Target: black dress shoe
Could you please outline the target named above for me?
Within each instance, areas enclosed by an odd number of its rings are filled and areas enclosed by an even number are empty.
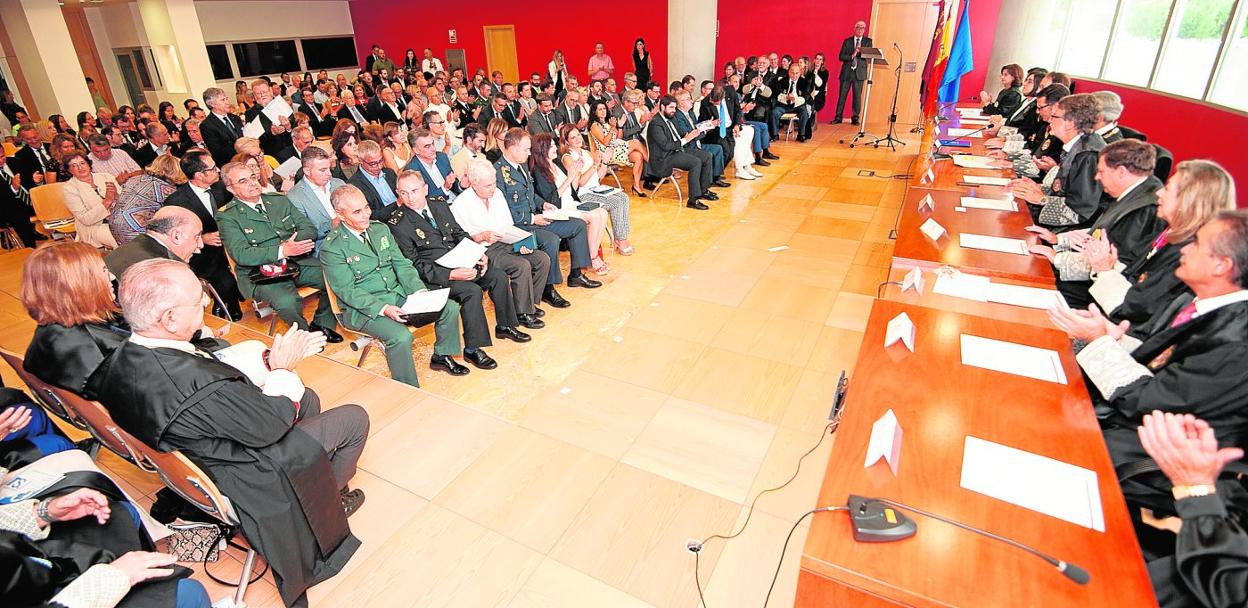
[[[566,308],[571,306],[571,303],[565,299],[553,289],[549,289],[547,294],[543,295],[542,301],[547,303],[556,308]]]
[[[311,332],[320,332],[325,335],[327,343],[340,343],[344,341],[344,337],[332,329],[323,327],[316,324],[311,324],[309,330]]]
[[[808,137],[804,135],[799,135],[796,140],[799,143],[803,143],[807,141]]]
[[[444,371],[454,376],[460,376],[467,375],[471,370],[459,363],[452,357],[448,355],[435,355],[431,357],[430,364],[430,369]]]
[[[530,329],[540,329],[545,327],[545,323],[535,315],[525,314],[518,314],[517,317],[520,324],[524,327]]]
[[[513,327],[509,327],[497,326],[495,329],[495,337],[501,339],[508,339],[519,343],[523,343],[531,341],[532,337],[528,334],[520,331]]]
[[[839,124],[843,123],[843,118],[841,117],[835,117],[831,122],[830,124]]]
[[[767,160],[778,160],[781,158],[774,154],[769,150],[764,150],[763,154],[763,158]]]
[[[534,316],[538,317],[539,318],[543,317],[547,314],[544,310],[539,307],[535,307],[535,311]]]
[[[851,120],[851,124],[854,125],[859,125],[859,119],[856,118]]]
[[[479,369],[490,370],[497,368],[497,362],[492,358],[483,350],[478,347],[473,349],[464,349],[463,354],[465,360],[471,363]]]
[[[598,281],[589,278],[583,274],[577,274],[577,275],[569,277],[567,283],[568,287],[596,288],[601,287],[602,283]]]
[[[753,164],[764,167],[770,166],[771,163],[768,162],[760,156]]]
[[[715,201],[720,199],[717,194],[713,192],[708,191],[696,198],[700,198],[706,200]]]
[[[712,183],[712,186],[724,188],[732,186],[732,185],[721,177]]]
[[[710,207],[696,199],[693,199],[686,203],[686,207],[699,210],[708,210]]]
[[[350,517],[354,513],[365,503],[365,495],[362,490],[358,489],[352,490],[344,488],[340,492],[340,500],[346,517]]]

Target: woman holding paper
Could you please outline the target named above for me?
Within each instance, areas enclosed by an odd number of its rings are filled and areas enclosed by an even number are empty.
[[[577,197],[584,203],[595,203],[608,211],[614,231],[614,248],[623,255],[633,255],[634,249],[627,240],[631,232],[629,197],[623,190],[602,185],[601,178],[608,172],[604,159],[609,153],[601,148],[598,155],[592,154],[584,148],[584,138],[574,125],[564,124],[558,128],[563,165],[571,168],[573,160],[578,160],[581,170],[579,175],[574,174]],[[605,109],[605,105],[600,102],[595,104],[595,109]]]
[[[532,137],[532,149],[528,165],[533,176],[535,197],[544,201],[543,208],[550,210],[559,209],[571,217],[578,217],[587,223],[588,246],[591,253],[591,267],[596,274],[606,274],[610,270],[603,259],[601,246],[608,217],[607,211],[600,206],[587,210],[580,210],[575,189],[584,167],[581,159],[570,159],[566,167],[567,173],[558,165],[558,148],[552,135],[548,133],[541,133]]]

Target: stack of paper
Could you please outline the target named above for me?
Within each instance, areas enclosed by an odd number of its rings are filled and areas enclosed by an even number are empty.
[[[953,158],[955,165],[965,168],[980,169],[990,169],[995,168],[991,165],[995,160],[985,156],[965,155],[955,155]]]
[[[445,306],[449,296],[449,288],[433,290],[422,290],[408,296],[401,308],[404,313],[409,315],[413,314],[440,311]]]
[[[1103,511],[1096,472],[1053,459],[977,438],[966,436],[960,484],[963,488],[1100,532],[1105,530]]]
[[[531,233],[514,226],[506,226],[499,234],[502,236],[501,241],[507,244],[514,244],[523,240],[531,236]]]
[[[985,235],[962,233],[959,237],[959,245],[964,248],[976,249],[1021,255],[1029,255],[1025,240]]]
[[[976,197],[961,197],[961,206],[968,208],[1002,211],[1017,211],[1017,206],[1012,198],[1006,199],[992,199]]]
[[[1007,373],[1065,385],[1067,381],[1059,356],[1056,351],[969,335],[961,334],[961,361],[965,365]]]
[[[298,172],[302,167],[302,159],[297,156],[292,156],[276,168],[274,172],[286,179],[293,179]]]
[[[1023,307],[1046,310],[1055,306],[1060,306],[1062,302],[1060,294],[1055,290],[998,283],[991,283],[987,292],[987,301]]]
[[[1009,178],[999,177],[980,176],[970,175],[966,175],[962,178],[966,183],[981,185],[1004,186],[1008,186],[1010,182]]]
[[[465,238],[460,241],[453,249],[436,260],[437,265],[452,269],[463,268],[473,268],[485,253],[487,246]]]

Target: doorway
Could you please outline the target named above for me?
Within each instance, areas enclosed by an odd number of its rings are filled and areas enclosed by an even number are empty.
[[[876,0],[873,7],[870,36],[877,48],[881,49],[890,65],[886,68],[875,70],[868,115],[871,125],[887,125],[897,79],[897,69],[900,61],[900,85],[897,89],[897,125],[915,126],[921,121],[921,106],[919,100],[919,90],[922,69],[926,61],[938,15],[938,7],[929,0]],[[900,53],[893,43],[900,47]]]
[[[139,78],[138,70],[136,68],[133,55],[129,52],[124,52],[115,54],[119,68],[125,87],[129,105],[136,105],[145,100]]]
[[[515,30],[513,25],[493,25],[484,27],[484,34],[488,68],[491,74],[496,70],[502,72],[506,82],[518,82],[518,64],[515,37]]]

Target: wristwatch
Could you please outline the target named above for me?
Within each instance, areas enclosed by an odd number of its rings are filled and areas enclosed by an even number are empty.
[[[1209,496],[1216,493],[1216,486],[1211,484],[1197,484],[1195,485],[1177,485],[1172,488],[1172,494],[1176,500],[1180,500],[1191,497]]]

